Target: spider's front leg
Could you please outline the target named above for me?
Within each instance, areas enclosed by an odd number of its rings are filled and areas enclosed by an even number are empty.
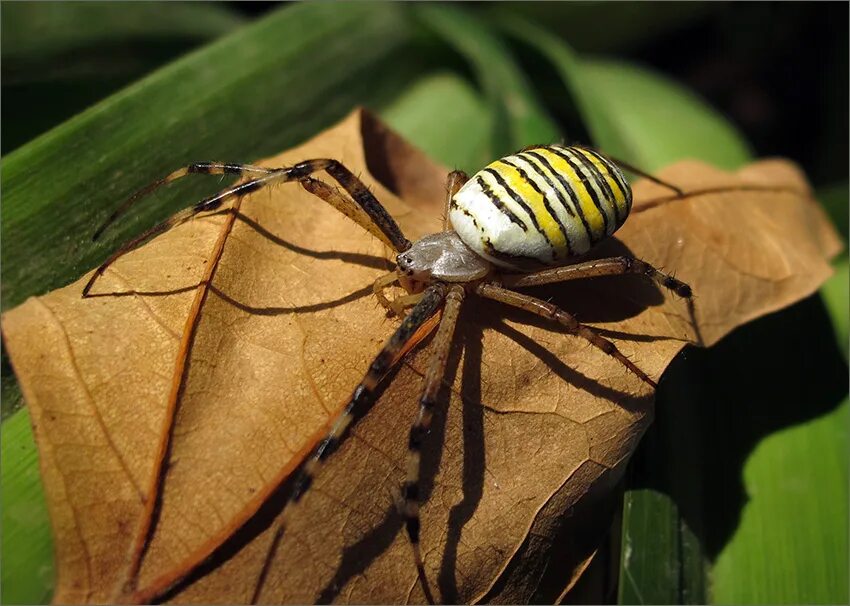
[[[378,278],[373,285],[373,293],[380,303],[389,314],[404,318],[406,308],[414,306],[421,298],[421,286],[402,273],[394,271]],[[448,220],[449,212],[452,198],[468,180],[468,176],[463,171],[455,170],[448,174],[446,180],[446,193],[445,208],[443,216],[443,232],[451,229]],[[410,294],[390,300],[383,294],[384,290],[396,282]]]
[[[398,275],[395,270],[376,279],[373,285],[373,294],[385,310],[390,313],[397,313],[392,301],[384,295],[384,290],[398,282]]]
[[[286,502],[275,524],[272,541],[265,561],[270,562],[288,523],[294,506],[300,502],[329,456],[340,446],[358,420],[368,413],[375,401],[375,391],[382,380],[407,352],[430,333],[430,329],[423,331],[429,321],[438,311],[446,298],[447,288],[437,282],[426,289],[421,300],[395,331],[372,362],[364,377],[354,390],[347,405],[332,423],[328,432],[302,464]],[[258,580],[252,602],[256,604],[268,570],[264,568]]]
[[[428,604],[433,604],[434,600],[429,587],[419,544],[421,526],[419,514],[421,496],[420,491],[421,467],[422,463],[421,452],[425,438],[429,431],[439,390],[442,383],[457,321],[465,294],[464,287],[455,284],[448,291],[442,317],[433,344],[433,350],[428,362],[418,414],[409,434],[406,480],[402,488],[402,501],[400,509],[405,518],[406,529],[412,546],[419,579]]]
[[[405,310],[416,305],[422,298],[424,291],[416,292],[415,284],[405,276],[401,276],[395,271],[386,274],[376,279],[373,285],[373,294],[379,302],[387,311],[390,316],[394,315],[403,319],[406,315]],[[397,297],[391,300],[385,296],[384,291],[392,285],[398,283],[410,293]]]
[[[330,204],[399,253],[408,249],[410,244],[395,221],[359,178],[337,160],[325,158],[302,161],[290,167],[271,169],[256,166],[210,162],[197,163],[178,170],[139,190],[117,209],[95,233],[93,239],[97,239],[107,227],[138,201],[161,186],[191,174],[255,174],[260,176],[238,184],[203,200],[191,207],[177,213],[167,220],[153,227],[124,245],[97,268],[83,290],[83,297],[87,297],[95,282],[114,261],[150,238],[186,221],[200,213],[217,210],[227,201],[238,198],[274,184],[295,181],[301,182],[302,186]],[[319,171],[326,171],[351,197],[344,197],[334,188],[310,176]]]

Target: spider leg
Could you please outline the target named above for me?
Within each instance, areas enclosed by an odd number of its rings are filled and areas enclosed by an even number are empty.
[[[405,309],[415,306],[422,298],[425,292],[417,293],[400,296],[390,302],[393,314],[403,319],[406,315]]]
[[[670,290],[682,298],[692,299],[692,288],[687,284],[669,275],[658,270],[644,261],[628,256],[620,256],[588,261],[559,267],[551,268],[528,274],[505,275],[502,280],[504,285],[509,288],[518,288],[599,276],[610,275],[637,274],[646,276],[659,286]]]
[[[560,323],[572,334],[582,337],[595,347],[614,358],[643,381],[655,389],[658,384],[654,381],[624,355],[619,350],[614,343],[602,337],[591,328],[578,322],[574,316],[555,305],[523,293],[516,292],[502,288],[493,284],[481,284],[476,289],[476,293],[483,297],[491,299],[519,308]]]
[[[374,390],[396,361],[399,353],[422,325],[436,312],[446,296],[446,288],[441,284],[435,284],[424,292],[423,297],[388,340],[380,352],[374,359],[362,381],[355,389],[349,402],[331,426],[329,433],[319,444],[303,466],[290,498],[290,502],[298,502],[309,487],[321,465],[345,437],[352,424],[366,413],[373,403]]]
[[[271,548],[275,549],[285,529],[292,510],[290,506],[299,503],[327,459],[347,436],[352,426],[369,411],[374,402],[374,392],[379,383],[397,362],[413,345],[424,337],[421,329],[437,312],[446,297],[446,287],[438,283],[427,288],[421,301],[402,322],[372,362],[365,376],[354,390],[348,404],[332,423],[326,436],[316,447],[302,465],[288,498],[277,521]],[[257,587],[262,585],[266,571],[262,571]]]
[[[104,223],[97,229],[92,238],[94,242],[100,237],[107,227],[123,215],[137,202],[165,184],[170,183],[190,174],[208,174],[212,175],[227,174],[244,175],[249,173],[263,175],[271,173],[272,169],[252,165],[242,164],[211,162],[199,162],[183,167],[152,183],[137,191],[112,213]]]
[[[391,240],[387,234],[380,228],[364,210],[351,199],[344,196],[335,188],[320,180],[312,177],[305,177],[298,182],[306,190],[325,201],[337,210],[351,219],[396,252],[402,252],[398,249],[399,242]]]
[[[398,274],[395,270],[377,278],[373,284],[373,293],[383,307],[389,312],[393,312],[393,303],[382,293],[386,288],[395,283],[398,282]]]
[[[419,516],[421,460],[422,445],[429,430],[439,389],[441,385],[458,317],[464,297],[465,292],[462,286],[453,285],[446,296],[446,302],[434,343],[434,349],[429,361],[425,376],[419,411],[409,435],[407,469],[407,477],[402,489],[402,499],[401,512],[405,517],[406,529],[412,546],[419,579],[429,605],[434,603],[428,584],[419,544],[420,521]]]
[[[684,196],[684,192],[680,188],[642,170],[630,164],[618,159],[614,158],[595,149],[582,145],[575,145],[575,147],[579,147],[591,153],[605,158],[629,172],[647,179],[657,184],[672,190],[679,196]]]
[[[413,293],[401,296],[391,300],[386,297],[383,292],[386,288],[395,283],[400,283],[401,278],[397,272],[393,271],[377,278],[373,284],[373,293],[380,303],[387,311],[388,316],[395,315],[403,319],[405,315],[404,310],[415,305],[422,299],[424,292]]]
[[[396,222],[362,182],[347,168],[335,159],[314,159],[300,162],[290,167],[274,169],[266,169],[259,167],[249,167],[254,172],[262,172],[261,176],[233,186],[203,200],[191,207],[179,212],[164,222],[148,230],[123,246],[97,269],[83,290],[83,297],[87,296],[94,283],[115,260],[151,237],[182,223],[199,213],[216,210],[226,201],[246,195],[273,184],[304,180],[317,171],[324,170],[348,192],[361,210],[369,218],[368,222],[356,212],[344,213],[373,234],[376,228],[384,236],[380,238],[398,253],[408,249],[411,244],[404,236]],[[124,203],[96,233],[98,237],[115,218],[120,216],[135,202],[161,185],[193,172],[213,173],[213,171],[242,173],[244,165],[236,165],[212,163],[200,163],[180,170],[140,190]],[[310,191],[311,186],[323,194],[333,190],[318,180],[312,179],[304,187]],[[333,205],[345,203],[341,196],[330,196],[326,200]],[[193,171],[192,167],[205,167]]]
[[[452,172],[447,176],[446,183],[446,189],[447,193],[443,219],[443,231],[448,231],[449,227],[449,212],[452,198],[457,192],[469,179],[468,175],[465,172],[456,170]]]

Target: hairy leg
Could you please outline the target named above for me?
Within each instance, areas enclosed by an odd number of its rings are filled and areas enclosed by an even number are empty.
[[[351,195],[359,210],[344,213],[372,234],[381,234],[380,238],[398,253],[408,249],[410,244],[395,221],[361,181],[342,164],[332,159],[315,159],[298,163],[291,167],[275,169],[268,169],[246,165],[214,163],[209,162],[194,164],[174,172],[162,179],[138,191],[113,213],[104,225],[95,232],[96,239],[105,228],[124,213],[136,202],[162,185],[192,173],[213,174],[230,173],[234,174],[259,173],[260,176],[236,185],[205,199],[191,207],[177,213],[164,222],[153,227],[124,245],[104,262],[95,272],[81,293],[85,298],[96,281],[114,261],[150,238],[186,221],[199,213],[216,210],[226,201],[243,196],[277,183],[308,180],[314,172],[324,170]],[[327,196],[326,200],[333,205],[346,206],[345,201],[323,182],[311,178],[304,187],[310,192],[312,188]]]
[[[599,276],[612,275],[635,274],[646,276],[660,286],[670,290],[679,296],[688,299],[692,298],[692,292],[689,285],[671,276],[656,269],[650,264],[636,258],[625,256],[621,256],[588,261],[559,267],[551,268],[528,274],[522,274],[504,275],[502,282],[507,288],[517,288],[540,285]]]
[[[576,147],[580,147],[592,153],[605,158],[611,162],[619,166],[627,171],[649,180],[657,184],[667,188],[673,191],[679,196],[683,196],[684,192],[680,188],[634,166],[621,160],[614,158],[593,148],[581,145],[576,145]]]
[[[449,213],[451,201],[453,197],[462,186],[467,182],[469,178],[465,172],[456,170],[452,172],[447,176],[446,185],[446,199],[443,218],[443,231],[449,231]]]
[[[199,174],[216,175],[229,174],[242,176],[251,174],[258,176],[271,174],[274,169],[245,164],[210,162],[198,162],[176,170],[162,178],[147,185],[130,196],[121,206],[117,208],[97,230],[91,238],[96,241],[108,227],[125,213],[140,200],[149,195],[162,186],[192,174]]]
[[[374,403],[374,393],[379,383],[409,347],[412,340],[423,337],[420,330],[437,312],[446,297],[446,287],[440,283],[427,288],[421,301],[410,313],[387,341],[379,353],[374,359],[364,377],[354,390],[348,403],[331,425],[328,433],[301,466],[299,473],[282,511],[276,522],[271,550],[275,550],[286,527],[293,505],[297,504],[308,490],[321,467],[332,453],[347,437],[353,425],[369,411]],[[258,592],[261,588],[267,571],[263,569],[257,586]],[[260,596],[255,594],[253,602]],[[268,557],[267,562],[273,559]]]
[[[498,301],[533,313],[558,322],[572,334],[582,337],[592,345],[608,355],[614,358],[643,381],[654,388],[658,386],[651,378],[620,352],[614,343],[602,337],[591,328],[578,322],[575,317],[557,306],[529,295],[508,290],[492,284],[482,284],[477,287],[476,291],[480,296]]]
[[[424,440],[429,430],[433,415],[433,411],[444,374],[457,320],[465,294],[462,286],[454,285],[448,292],[442,318],[433,345],[434,349],[430,357],[424,380],[424,386],[417,417],[410,431],[408,446],[407,477],[402,489],[402,499],[401,512],[405,517],[406,529],[413,549],[415,561],[421,585],[430,604],[434,602],[429,588],[419,545],[420,520],[419,515],[420,496],[421,452]]]

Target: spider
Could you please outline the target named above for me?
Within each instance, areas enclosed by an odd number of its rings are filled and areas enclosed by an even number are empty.
[[[401,323],[380,350],[326,436],[303,462],[276,527],[273,542],[277,544],[285,528],[289,506],[300,502],[324,462],[347,436],[353,424],[370,410],[377,386],[406,352],[420,339],[422,330],[441,313],[425,375],[418,413],[409,433],[406,480],[402,485],[397,504],[404,521],[420,583],[428,603],[433,603],[420,548],[420,495],[421,451],[430,427],[461,307],[468,295],[490,299],[536,314],[556,323],[613,358],[643,382],[654,388],[658,385],[611,342],[558,306],[514,289],[605,275],[641,274],[692,303],[691,287],[640,259],[624,256],[582,261],[581,256],[617,230],[627,220],[632,204],[632,191],[620,167],[655,181],[682,196],[681,189],[584,146],[536,145],[497,160],[470,177],[458,170],[447,176],[446,210],[442,230],[411,243],[391,216],[360,179],[336,159],[310,159],[282,169],[242,164],[202,162],[183,167],[137,191],[94,233],[94,239],[139,200],[161,186],[191,174],[234,174],[248,179],[201,201],[127,242],[97,268],[81,293],[87,298],[95,282],[115,260],[147,240],[203,212],[218,210],[224,203],[277,183],[297,181],[303,188],[330,204],[392,249],[396,255],[396,269],[374,281],[373,293],[388,313],[402,317]],[[396,283],[408,293],[390,301],[383,291]],[[346,194],[313,176],[324,170]]]

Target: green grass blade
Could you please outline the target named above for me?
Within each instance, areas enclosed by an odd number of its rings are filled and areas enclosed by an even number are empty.
[[[595,144],[608,153],[650,172],[684,157],[698,158],[724,168],[736,168],[752,157],[747,143],[717,112],[684,87],[658,73],[629,63],[584,58],[579,56],[559,38],[531,22],[500,14],[496,21],[505,31],[533,48],[554,67],[570,94]]]
[[[476,164],[479,168],[496,157],[510,153],[526,145],[556,141],[561,135],[558,127],[537,98],[531,86],[501,40],[492,30],[466,10],[446,4],[421,4],[415,6],[417,16],[427,27],[464,57],[473,70],[490,109],[491,127],[493,137],[488,156]]]
[[[655,41],[661,36],[694,24],[721,8],[714,2],[683,2],[672,4],[664,2],[640,2],[611,4],[603,1],[587,2],[501,2],[496,5],[498,12],[540,24],[548,31],[568,41],[572,47],[583,53],[619,52],[637,47],[642,44]]]
[[[489,147],[491,123],[485,103],[478,93],[466,80],[451,72],[440,72],[422,78],[381,111],[381,118],[406,138],[414,143],[430,156],[449,167],[475,171],[481,167],[479,159],[485,156]]]
[[[7,604],[41,604],[49,601],[53,583],[53,546],[39,471],[36,448],[33,439],[28,411],[22,410],[0,425],[0,478],[2,482],[2,533],[0,537],[0,558],[3,564],[0,570],[0,602]]]
[[[4,86],[12,82],[68,78],[98,73],[118,67],[128,61],[139,61],[138,55],[129,52],[134,45],[160,43],[178,40],[205,41],[222,35],[245,23],[245,18],[221,5],[177,2],[155,2],[123,4],[49,1],[40,3],[8,2],[1,5]],[[111,57],[95,50],[109,47],[120,52]]]
[[[839,604],[848,602],[848,477],[847,461],[850,400],[845,399],[836,409],[819,418],[774,434],[761,441],[746,461],[743,471],[743,480],[749,499],[742,511],[740,525],[717,559],[714,568],[712,594],[714,603]]]
[[[731,125],[718,113],[687,89],[658,73],[627,63],[603,60],[591,60],[584,63],[583,82],[594,94],[595,112],[606,116],[621,141],[623,155],[646,170],[656,170],[668,164],[687,157],[698,158],[722,168],[738,168],[752,157],[749,146]],[[605,145],[601,139],[599,145]]]
[[[179,185],[150,204],[141,206],[136,218],[120,225],[96,246],[90,240],[94,226],[135,189],[182,164],[201,159],[248,161],[279,151],[323,128],[360,103],[379,106],[419,73],[421,61],[411,47],[413,35],[403,6],[353,3],[340,6],[320,3],[289,6],[165,67],[5,157],[2,167],[4,202],[2,207],[3,273],[2,307],[9,308],[25,298],[65,284],[102,260],[120,242],[185,203],[188,195],[199,196],[211,186]],[[382,78],[366,77],[381,72]]]
[[[848,342],[850,338],[850,317],[847,312],[850,307],[850,261],[845,253],[834,265],[836,273],[821,289],[821,294],[833,323],[836,343],[842,351],[846,362],[850,358],[850,353],[848,353]]]
[[[2,28],[2,91],[5,116],[16,116],[11,120],[5,120],[1,144],[4,155],[155,68],[201,44],[214,39],[244,24],[246,19],[223,4],[206,3],[156,2],[119,3],[109,2],[7,2],[0,4],[0,24]]]

